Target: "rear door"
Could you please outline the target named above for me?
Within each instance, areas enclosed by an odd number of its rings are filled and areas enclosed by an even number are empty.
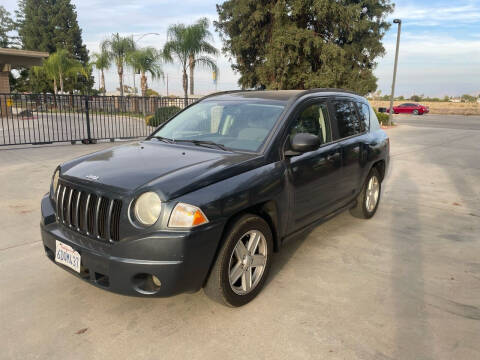
[[[336,128],[334,132],[334,140],[338,141],[341,147],[342,157],[342,178],[339,184],[341,197],[340,205],[344,205],[352,200],[358,193],[363,185],[364,169],[366,163],[368,152],[368,139],[367,128],[368,126],[360,115],[354,100],[349,98],[337,98],[331,103],[332,111],[335,116],[335,120]]]
[[[301,105],[288,130],[288,135],[285,146],[288,150],[289,138],[297,133],[311,133],[320,137],[321,145],[319,149],[296,156],[286,158],[286,164],[288,169],[290,182],[292,186],[293,200],[293,210],[291,214],[291,229],[297,229],[303,227],[329,213],[335,208],[340,196],[339,192],[338,183],[341,179],[341,145],[332,141],[331,121],[326,100],[317,99]]]

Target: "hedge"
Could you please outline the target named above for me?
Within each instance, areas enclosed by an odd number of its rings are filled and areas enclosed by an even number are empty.
[[[154,115],[147,116],[145,119],[148,126],[156,127],[168,120],[181,110],[182,109],[176,106],[169,106],[165,107],[157,108]]]
[[[380,113],[375,110],[376,115],[380,124],[385,126],[388,125],[389,115],[388,113]],[[393,123],[392,124],[393,126]]]

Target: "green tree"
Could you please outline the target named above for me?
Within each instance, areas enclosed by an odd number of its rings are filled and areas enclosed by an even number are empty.
[[[100,92],[104,94],[106,93],[105,79],[104,72],[106,70],[110,67],[111,63],[111,59],[109,53],[105,51],[100,51],[102,52],[93,54],[94,64],[95,68],[101,72],[100,87]]]
[[[468,94],[465,94],[461,96],[461,101],[464,102],[474,102],[476,101],[476,97],[473,96]]]
[[[377,80],[373,74],[377,58],[384,55],[385,50],[381,41],[390,24],[384,18],[394,9],[389,0],[341,0],[337,1],[325,0],[228,0],[217,6],[219,20],[214,23],[224,42],[223,51],[234,60],[232,68],[240,73],[239,83],[243,88],[262,87],[273,89],[301,89],[317,87],[332,87],[345,88],[364,94],[375,91]]]
[[[160,96],[160,94],[156,91],[152,89],[148,88],[146,91],[145,97],[146,96],[150,97],[153,96]]]
[[[123,37],[116,33],[112,34],[111,38],[104,41],[101,46],[102,52],[106,52],[115,63],[119,79],[119,87],[120,93],[123,98],[124,95],[124,90],[123,79],[124,67],[126,64],[126,60],[128,55],[135,50],[135,44],[132,38],[128,37]]]
[[[128,64],[132,67],[134,71],[139,71],[141,75],[141,88],[142,96],[146,96],[147,88],[148,90],[147,78],[146,74],[149,73],[152,77],[154,79],[159,77],[163,77],[163,72],[161,66],[163,55],[154,48],[150,47],[146,47],[148,48],[139,49],[132,52],[127,56],[127,60]]]
[[[18,33],[24,49],[29,50],[45,51],[51,54],[61,49],[67,50],[70,57],[81,62],[85,67],[88,63],[89,59],[87,50],[82,38],[82,32],[78,24],[76,11],[70,0],[19,0],[16,14],[18,29]],[[73,90],[75,89],[79,90],[85,86],[89,87],[93,86],[93,79],[89,75],[87,84],[79,84],[72,80],[65,84],[65,89]],[[41,83],[40,79],[35,79],[36,75],[28,72],[23,72],[27,77],[32,89],[36,87],[36,83]],[[40,91],[50,91],[50,89],[43,87]]]
[[[11,45],[16,45],[16,38],[10,34],[16,27],[16,25],[12,18],[10,13],[5,9],[5,7],[0,5],[0,48],[7,48],[13,46]]]
[[[218,69],[214,60],[207,56],[201,56],[200,54],[207,52],[205,46],[203,52],[201,49],[202,46],[199,47],[199,39],[201,38],[199,35],[199,26],[203,20],[201,20],[193,25],[188,26],[181,24],[173,25],[169,26],[167,34],[167,41],[164,47],[164,56],[167,61],[173,61],[174,56],[178,60],[182,68],[183,78],[182,80],[184,92],[184,97],[188,99],[188,79],[187,70],[200,66],[210,69],[218,73]],[[205,40],[200,41],[206,44]]]

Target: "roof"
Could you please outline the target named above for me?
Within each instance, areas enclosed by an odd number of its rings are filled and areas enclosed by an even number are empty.
[[[208,95],[200,100],[208,100],[212,99],[219,100],[233,100],[248,99],[281,101],[286,102],[295,98],[298,98],[303,95],[319,93],[329,94],[342,93],[347,93],[352,95],[359,96],[358,94],[351,92],[347,90],[330,88],[317,88],[319,89],[301,90],[256,90],[252,91],[248,90],[240,90],[220,92]]]
[[[49,53],[45,52],[33,51],[16,49],[6,48],[0,48],[0,65],[17,65],[30,66],[41,65],[43,59],[48,57]]]

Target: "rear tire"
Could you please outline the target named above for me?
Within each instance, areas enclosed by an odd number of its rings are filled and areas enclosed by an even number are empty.
[[[371,170],[368,176],[360,193],[357,198],[355,207],[350,209],[350,213],[355,217],[363,219],[368,219],[374,216],[378,207],[380,201],[381,189],[381,178],[377,169],[374,166]]]
[[[222,246],[206,284],[204,291],[211,299],[227,306],[236,307],[246,304],[256,297],[263,287],[271,266],[273,251],[273,237],[269,225],[261,217],[251,214],[246,214],[237,219],[234,224],[227,229]]]
[[[419,111],[417,110],[413,110],[412,114],[415,115],[419,115]]]

